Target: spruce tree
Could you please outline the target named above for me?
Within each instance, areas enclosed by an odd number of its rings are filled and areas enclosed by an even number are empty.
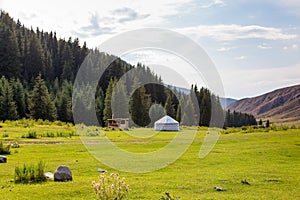
[[[124,82],[123,81],[119,81],[117,85],[115,86],[112,97],[112,112],[114,117],[117,118],[128,118],[129,116],[128,100],[126,87]]]
[[[107,87],[104,103],[103,120],[106,124],[107,119],[111,119],[112,117],[112,115],[111,102],[113,89],[116,83],[116,79],[113,79],[111,78],[108,85],[108,89]]]
[[[148,125],[151,127],[153,127],[155,122],[165,116],[166,114],[164,107],[160,104],[154,104],[150,107],[149,112],[149,114],[151,119],[151,123]]]
[[[16,103],[17,108],[17,112],[20,118],[25,118],[26,116],[26,101],[27,103],[26,94],[27,92],[23,85],[18,78],[16,81],[15,79],[11,79],[11,82],[10,80],[13,90],[13,96],[14,100]]]
[[[168,115],[173,118],[174,118],[176,117],[175,112],[174,104],[172,102],[172,98],[171,94],[169,94],[166,101],[165,106],[165,110],[167,114]]]
[[[6,78],[4,77],[2,77],[0,81],[1,90],[0,93],[0,119],[3,120],[14,120],[18,118],[17,107],[15,102],[13,98],[13,89]]]
[[[62,85],[61,90],[61,91],[57,93],[56,100],[57,116],[59,120],[67,122],[71,122],[72,120],[72,101],[71,97],[72,91],[72,86],[65,80]]]
[[[132,94],[132,95],[130,99],[130,115],[132,120],[136,125],[144,127],[148,125],[150,122],[151,121],[149,117],[148,113],[151,103],[150,95],[146,93],[145,87],[143,86],[139,88]],[[138,81],[136,77],[134,80],[133,89],[138,83]]]
[[[11,30],[4,24],[0,23],[0,76],[5,76],[6,78],[17,77],[21,77],[21,69],[20,54],[16,36],[13,30]]]
[[[97,90],[95,97],[95,106],[96,114],[98,121],[100,125],[100,126],[104,126],[105,125],[105,121],[103,121],[103,117],[104,103],[104,95],[103,91],[101,87],[100,86]]]
[[[29,107],[30,116],[34,119],[41,119],[48,120],[52,121],[56,119],[56,110],[54,102],[52,100],[44,81],[41,77],[40,73],[35,80],[35,84],[30,96]]]
[[[196,119],[195,106],[192,100],[192,96],[190,94],[188,97],[184,111],[183,117],[182,120],[182,125],[189,126],[191,126],[198,125],[198,121],[197,123]]]

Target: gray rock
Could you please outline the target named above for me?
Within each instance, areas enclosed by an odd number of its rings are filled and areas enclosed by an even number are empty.
[[[6,163],[7,161],[7,160],[6,156],[4,156],[0,155],[0,163]]]
[[[55,172],[54,175],[54,181],[58,181],[62,182],[67,181],[72,181],[72,174],[69,168],[70,167],[64,166],[59,166]]]

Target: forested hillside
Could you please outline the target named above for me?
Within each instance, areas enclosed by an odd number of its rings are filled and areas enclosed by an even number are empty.
[[[198,89],[196,85],[191,87],[191,91],[195,92],[198,102],[197,106],[191,99],[191,95],[176,90],[170,87],[165,87],[160,77],[156,75],[147,67],[141,64],[134,66],[114,56],[101,52],[97,49],[88,49],[86,43],[81,44],[77,38],[62,39],[57,37],[55,32],[45,32],[39,28],[34,29],[36,30],[26,28],[19,20],[15,21],[8,14],[1,10],[0,18],[0,120],[12,120],[22,118],[57,120],[73,122],[72,108],[76,108],[80,102],[77,100],[85,97],[79,92],[76,93],[74,106],[72,104],[73,84],[78,70],[85,59],[90,59],[86,56],[90,54],[96,55],[102,60],[114,60],[105,71],[99,82],[96,94],[90,94],[95,96],[95,107],[98,120],[103,127],[107,119],[111,118],[113,114],[116,117],[130,117],[128,116],[118,116],[118,113],[113,113],[111,108],[111,98],[114,87],[120,78],[125,74],[127,82],[121,92],[124,92],[124,96],[131,95],[129,108],[130,116],[137,126],[145,126],[152,122],[151,116],[159,116],[167,114],[176,119],[184,125],[199,125],[208,126],[211,121],[214,126],[219,126],[217,121],[222,119],[224,112],[221,107],[218,97],[205,88]],[[147,77],[154,84],[147,84],[141,87],[132,94],[129,94],[130,87],[136,84]],[[200,111],[200,117],[199,121],[190,120],[196,116],[195,109],[198,105]],[[135,68],[139,74],[138,76],[130,76],[127,72]],[[241,120],[241,125],[250,125],[249,121]],[[92,109],[91,105],[85,105],[85,109]],[[166,113],[160,111],[163,106]],[[86,61],[93,63],[93,59]],[[214,116],[214,121],[211,120],[211,116]],[[90,87],[86,85],[87,91]],[[184,112],[180,113],[183,107]],[[120,105],[125,102],[119,102]]]

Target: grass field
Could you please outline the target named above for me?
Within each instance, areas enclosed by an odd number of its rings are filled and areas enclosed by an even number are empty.
[[[194,141],[187,151],[176,161],[163,169],[152,172],[140,174],[120,172],[103,165],[90,154],[82,143],[73,126],[68,124],[58,123],[29,122],[25,121],[0,123],[0,140],[6,144],[16,141],[20,142],[20,148],[11,149],[11,155],[7,155],[8,163],[0,163],[0,199],[97,199],[91,186],[92,180],[97,180],[99,175],[97,171],[98,167],[106,169],[110,173],[116,172],[125,178],[131,189],[129,199],[159,199],[165,191],[169,191],[172,195],[179,196],[183,199],[300,199],[300,129],[276,130],[265,131],[261,130],[248,133],[239,129],[221,135],[212,152],[203,159],[198,159],[199,151],[207,130],[201,127]],[[47,163],[47,170],[53,173],[60,164],[69,166],[73,174],[73,182],[58,183],[52,180],[39,184],[15,184],[13,180],[15,167],[25,164],[37,163],[41,160]],[[168,132],[162,132],[150,138],[134,138],[120,131],[98,131],[99,135],[89,135],[91,140],[107,136],[121,148],[134,152],[146,152],[155,150],[164,146],[171,141],[176,133]],[[33,139],[21,138],[30,131],[37,132],[37,138]],[[140,129],[137,131],[146,132],[150,135],[154,133],[151,129]],[[221,192],[214,190],[215,186],[227,189]],[[241,184],[241,180],[246,180],[251,185]],[[192,128],[184,128],[181,132],[188,132]]]

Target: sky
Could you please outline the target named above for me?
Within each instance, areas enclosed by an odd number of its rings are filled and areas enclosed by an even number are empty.
[[[100,0],[75,1],[65,0],[40,1],[36,0],[0,0],[0,7],[11,15],[15,20],[19,19],[26,27],[35,29],[37,26],[45,31],[55,31],[59,37],[68,39],[70,36],[87,42],[88,47],[93,48],[123,32],[145,28],[163,28],[178,32],[191,39],[203,49],[214,64],[222,80],[225,96],[238,99],[256,96],[283,87],[300,84],[300,0],[294,0],[166,0],[112,0],[108,1]],[[164,71],[158,71],[166,82],[175,85],[187,87],[181,83],[186,81],[190,84],[195,83],[205,86],[205,78],[193,71],[189,63],[177,56],[172,54],[155,50],[139,50],[121,57],[131,64],[135,64],[139,61],[150,66],[165,65],[164,69],[172,69],[178,74],[182,74],[187,80],[181,81]]]

